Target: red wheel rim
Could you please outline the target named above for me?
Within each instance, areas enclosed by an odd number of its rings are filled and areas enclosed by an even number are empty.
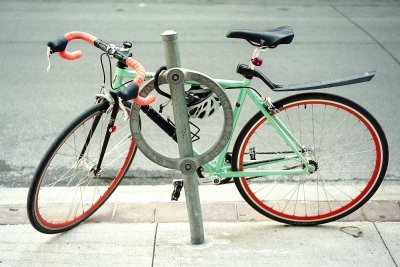
[[[382,165],[381,163],[382,159],[382,148],[377,134],[374,129],[363,116],[354,110],[346,106],[340,105],[335,102],[331,102],[327,100],[310,101],[304,100],[306,101],[300,101],[284,106],[285,109],[304,104],[318,104],[327,105],[339,108],[348,112],[355,116],[367,128],[373,139],[376,153],[375,164],[371,177],[365,187],[360,194],[345,205],[340,208],[333,210],[329,212],[312,216],[301,216],[284,213],[274,209],[267,205],[254,194],[249,185],[245,177],[241,177],[239,181],[248,197],[252,199],[258,207],[280,218],[301,221],[310,221],[326,219],[333,217],[346,211],[356,206],[369,193],[376,182]],[[239,152],[239,170],[243,171],[243,159],[246,146],[254,133],[258,128],[261,125],[266,121],[265,116],[254,126],[246,137]]]

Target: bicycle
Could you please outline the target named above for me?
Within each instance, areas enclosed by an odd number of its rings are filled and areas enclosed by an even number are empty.
[[[253,78],[258,78],[274,91],[297,91],[332,87],[370,81],[376,72],[369,72],[344,79],[284,86],[275,84],[257,69],[263,63],[259,54],[280,45],[291,43],[295,33],[288,26],[264,31],[236,30],[228,32],[227,37],[246,40],[255,47],[249,65],[239,64],[236,71],[245,77],[242,81],[214,79],[224,90],[240,89],[233,112],[233,129],[235,129],[247,95],[255,103],[259,111],[248,121],[238,135],[231,152],[228,144],[215,160],[205,164],[198,169],[199,177],[206,171],[212,175],[199,180],[217,184],[221,184],[233,181],[242,196],[248,204],[263,215],[283,223],[295,225],[316,225],[337,220],[352,213],[368,201],[379,187],[385,175],[389,156],[388,146],[384,132],[374,117],[364,108],[348,99],[332,94],[309,92],[292,95],[276,101],[262,97],[260,93],[250,86]],[[165,68],[161,68],[155,73],[147,73],[136,64],[127,64],[130,54],[130,43],[125,43],[122,49],[83,33],[68,33],[48,44],[52,52],[69,59],[77,58],[79,54],[64,51],[69,40],[78,38],[86,40],[118,60],[110,92],[103,91],[97,97],[98,103],[76,118],[53,143],[38,166],[28,194],[28,213],[31,224],[39,231],[45,233],[57,233],[73,228],[93,214],[108,198],[119,184],[135,156],[136,146],[126,123],[122,119],[139,108],[127,100],[137,97],[134,101],[142,105],[139,109],[176,142],[174,124],[149,105],[155,99],[151,96],[145,97],[154,89],[168,99],[168,94],[158,87]],[[212,116],[218,106],[218,99],[198,82],[184,81],[190,88],[187,92],[188,116],[199,118]],[[172,199],[177,200],[183,185],[181,181],[175,181]],[[137,94],[142,79],[150,80],[141,92],[142,98]],[[135,84],[126,86],[133,79]],[[98,139],[98,145],[90,145]],[[213,101],[213,109],[208,109]],[[134,66],[134,71],[127,66]]]

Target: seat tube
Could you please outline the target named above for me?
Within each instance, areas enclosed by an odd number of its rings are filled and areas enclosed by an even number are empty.
[[[236,129],[237,123],[246,97],[248,89],[246,88],[242,88],[237,99],[233,113],[233,131]],[[219,156],[216,163],[216,169],[220,169],[223,165],[225,161],[225,156],[229,148],[232,138],[232,134],[226,146]]]

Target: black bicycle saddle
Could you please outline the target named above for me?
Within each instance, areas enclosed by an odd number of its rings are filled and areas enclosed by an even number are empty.
[[[283,26],[278,28],[260,31],[248,30],[232,30],[227,33],[226,37],[230,38],[234,38],[245,39],[253,45],[258,46],[265,46],[273,48],[281,44],[290,44],[294,37],[294,33],[292,28],[287,26]]]

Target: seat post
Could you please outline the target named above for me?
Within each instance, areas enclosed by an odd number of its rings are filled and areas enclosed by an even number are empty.
[[[256,66],[257,67],[261,66],[263,62],[263,60],[259,57],[262,52],[267,52],[268,48],[268,47],[261,46],[256,48],[255,48],[252,55],[250,62],[250,67],[253,71],[254,70]]]

